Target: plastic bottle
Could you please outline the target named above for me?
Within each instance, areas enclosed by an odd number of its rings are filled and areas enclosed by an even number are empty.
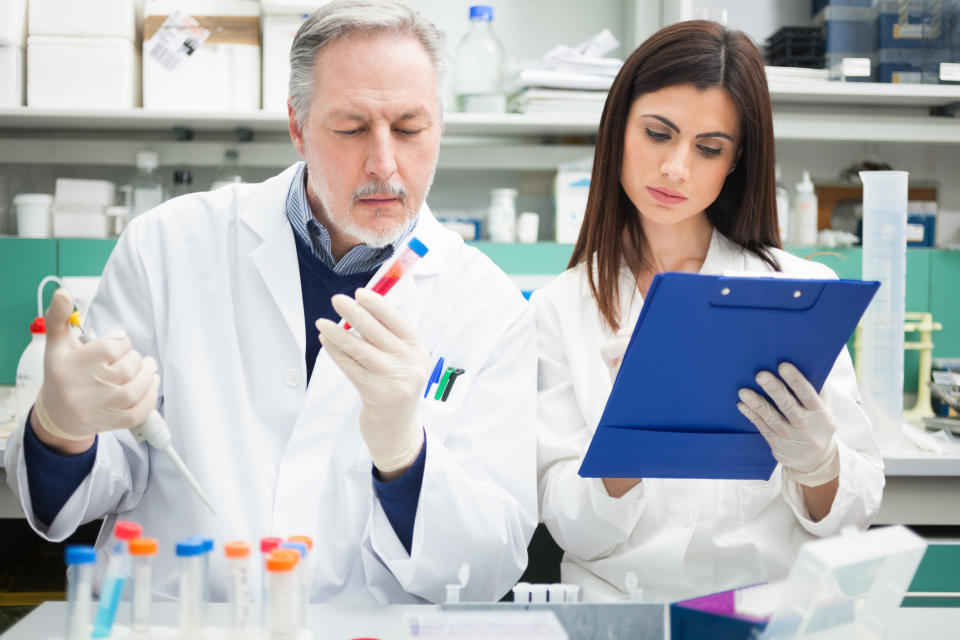
[[[152,598],[151,571],[152,559],[158,552],[158,543],[156,539],[139,537],[129,541],[129,552],[132,558],[132,582],[131,627],[134,632],[145,633],[150,631],[151,621],[151,604]]]
[[[224,544],[224,550],[227,561],[230,580],[228,594],[228,600],[230,604],[229,625],[232,637],[242,637],[250,632],[252,624],[251,614],[252,602],[250,587],[250,545],[243,541],[235,541]]]
[[[67,595],[68,607],[66,632],[65,636],[66,640],[87,640],[90,636],[90,609],[92,602],[92,593],[93,571],[96,560],[96,550],[90,546],[71,545],[65,549],[65,559],[67,566]]]
[[[780,166],[776,165],[775,169],[776,181],[776,197],[777,215],[780,241],[782,245],[786,245],[788,241],[789,231],[789,195],[787,189],[783,186]]]
[[[131,219],[161,204],[165,196],[163,183],[158,170],[159,160],[157,152],[142,151],[137,154],[136,164],[137,170],[131,181],[132,205],[130,213]]]
[[[270,640],[292,640],[298,636],[300,628],[300,620],[297,610],[297,604],[300,585],[296,568],[299,558],[295,550],[277,549],[270,554],[266,562],[267,576],[267,599],[265,627],[266,637]]]
[[[236,149],[229,149],[225,151],[223,163],[217,171],[213,182],[211,185],[211,191],[227,185],[245,182],[244,178],[240,169],[238,160],[240,155]]]
[[[487,220],[489,236],[492,242],[511,243],[516,242],[516,217],[515,200],[518,190],[509,188],[501,188],[491,190],[491,204],[488,210],[488,220]]]
[[[16,390],[18,397],[29,398],[35,398],[43,381],[43,363],[45,347],[45,321],[43,317],[36,317],[30,326],[31,341],[24,350],[19,359],[16,371]]]
[[[502,76],[505,57],[503,46],[492,30],[493,8],[486,5],[473,5],[469,9],[470,27],[458,45],[456,53],[455,70],[455,84],[458,109],[464,112],[489,113],[503,113],[506,109],[506,100],[502,86]]]
[[[809,171],[804,170],[802,181],[796,185],[797,194],[794,206],[793,216],[794,232],[791,238],[793,244],[804,246],[816,245],[817,239],[818,205],[813,183],[810,178]]]

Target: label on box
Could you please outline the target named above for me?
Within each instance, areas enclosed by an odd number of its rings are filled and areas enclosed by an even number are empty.
[[[191,17],[178,10],[168,17],[160,28],[151,39],[152,45],[147,53],[169,71],[173,71],[189,58],[210,35],[210,31],[201,27],[198,22]]]
[[[893,37],[896,39],[919,39],[923,37],[923,24],[897,24],[893,26]]]
[[[907,242],[923,242],[926,228],[925,225],[916,223],[908,223],[906,229],[906,238]]]
[[[941,62],[940,65],[939,75],[941,81],[960,82],[960,63],[954,62]]]
[[[871,77],[871,58],[842,58],[842,73],[844,77]]]

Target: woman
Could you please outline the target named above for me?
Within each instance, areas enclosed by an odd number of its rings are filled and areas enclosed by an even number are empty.
[[[768,481],[581,478],[577,472],[604,407],[621,358],[654,274],[665,272],[781,271],[795,277],[836,278],[830,268],[794,257],[780,249],[775,208],[774,142],[770,101],[761,54],[745,35],[712,22],[692,21],[669,26],[656,33],[630,56],[612,85],[601,120],[585,219],[567,271],[533,297],[539,334],[539,469],[541,518],[564,551],[563,581],[580,584],[587,601],[617,600],[626,596],[625,576],[632,571],[638,578],[644,601],[671,601],[785,576],[800,544],[811,538],[836,534],[845,526],[866,527],[878,511],[884,482],[881,459],[860,405],[851,359],[844,349],[819,395],[790,363],[758,375],[758,383],[775,402],[743,389],[737,406],[767,440],[779,464]]]

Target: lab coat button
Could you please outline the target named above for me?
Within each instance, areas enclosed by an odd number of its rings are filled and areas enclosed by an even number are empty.
[[[680,524],[684,528],[689,528],[693,523],[693,516],[692,512],[687,512],[682,516]]]
[[[301,379],[301,374],[299,370],[294,368],[291,368],[286,371],[285,380],[288,386],[293,387],[299,386]]]

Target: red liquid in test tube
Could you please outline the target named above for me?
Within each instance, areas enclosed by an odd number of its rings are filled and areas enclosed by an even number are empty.
[[[371,291],[384,296],[410,269],[417,261],[427,253],[428,248],[415,237],[410,239],[405,249],[396,258],[387,270],[371,287]],[[350,323],[344,323],[344,329],[350,330]]]

